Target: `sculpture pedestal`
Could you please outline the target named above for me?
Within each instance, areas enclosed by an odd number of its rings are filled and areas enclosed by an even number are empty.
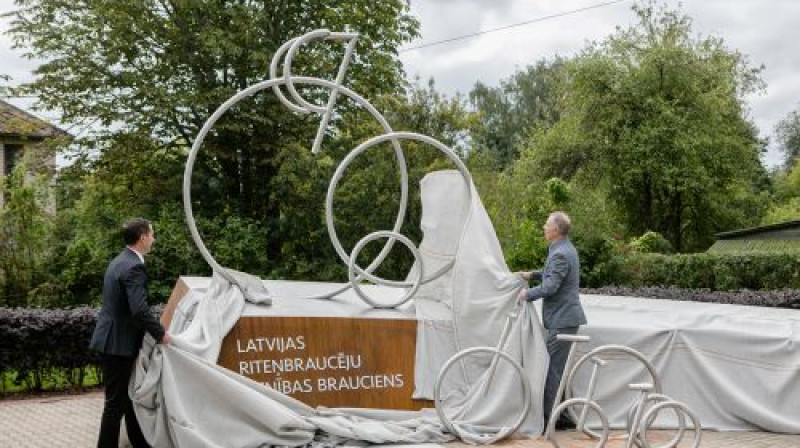
[[[415,410],[434,405],[429,400],[413,400],[417,321],[412,308],[393,310],[372,309],[349,291],[328,300],[305,300],[299,298],[336,289],[338,284],[309,282],[265,281],[267,288],[275,298],[272,307],[247,304],[241,318],[224,339],[218,364],[312,406]],[[203,291],[210,282],[210,278],[196,277],[180,277],[161,318],[167,327],[178,303],[189,290]],[[370,294],[399,294],[398,290],[376,286],[364,289]]]

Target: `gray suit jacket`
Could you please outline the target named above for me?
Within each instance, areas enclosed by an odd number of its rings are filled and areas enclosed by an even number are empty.
[[[544,328],[555,329],[580,326],[587,323],[579,298],[579,284],[580,268],[578,255],[574,246],[567,237],[550,244],[547,260],[541,274],[541,284],[528,290],[526,297],[528,301],[543,299],[542,311]]]
[[[103,302],[89,348],[107,355],[128,356],[135,356],[140,348],[145,330],[160,342],[165,332],[163,327],[152,313],[147,303],[148,287],[148,278],[146,269],[136,253],[126,247],[120,254],[111,261],[105,273],[103,288]]]

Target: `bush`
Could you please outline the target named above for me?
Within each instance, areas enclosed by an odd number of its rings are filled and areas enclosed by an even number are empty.
[[[670,243],[658,232],[649,231],[646,232],[638,238],[634,239],[630,244],[631,248],[636,252],[645,253],[660,253],[665,254],[670,253],[673,251]]]
[[[0,372],[5,376],[11,373],[13,383],[22,386],[29,391],[39,392],[43,390],[45,384],[51,384],[57,388],[67,387],[74,388],[82,387],[88,369],[97,367],[100,359],[87,348],[96,323],[97,309],[82,307],[73,309],[50,309],[0,308],[0,339],[3,343],[0,349]]]
[[[706,289],[714,291],[727,291],[744,289],[763,290],[800,289],[800,253],[783,253],[717,254],[705,253],[669,255],[645,253],[632,253],[613,257],[598,267],[595,281],[587,286],[617,285],[637,288],[653,286],[668,286],[693,289]]]

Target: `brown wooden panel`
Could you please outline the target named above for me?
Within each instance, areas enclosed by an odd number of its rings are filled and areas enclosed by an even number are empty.
[[[411,399],[414,386],[414,373],[416,330],[416,320],[324,317],[298,317],[270,316],[266,317],[242,317],[224,340],[219,361],[220,365],[262,383],[313,406],[378,408],[385,409],[418,409],[432,406],[431,401]]]
[[[189,290],[189,289],[183,279],[179,277],[164,308],[160,321],[165,328],[169,328],[173,316],[178,304],[183,298]]]

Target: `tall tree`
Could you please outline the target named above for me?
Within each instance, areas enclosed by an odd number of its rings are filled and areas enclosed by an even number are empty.
[[[783,166],[786,171],[790,170],[794,167],[796,159],[800,158],[800,111],[796,110],[790,113],[777,124],[775,131],[778,143],[784,157]]]
[[[50,200],[47,180],[48,176],[33,169],[38,165],[31,149],[9,175],[0,177],[0,192],[3,196],[4,204],[0,209],[0,306],[13,307],[21,307],[40,304],[30,298],[29,293],[37,286],[47,280],[47,271],[44,266],[51,250],[49,237],[52,226],[52,216],[47,210]]]
[[[558,101],[558,91],[565,74],[563,58],[557,57],[552,60],[541,60],[501,81],[498,87],[490,87],[478,81],[468,96],[475,110],[481,114],[480,122],[473,131],[474,150],[490,156],[500,168],[505,168],[519,157],[519,146],[533,126],[549,127],[559,120]]]
[[[650,2],[633,6],[639,23],[588,47],[568,64],[568,81],[562,106],[562,119],[550,130],[538,133],[531,141],[531,153],[546,174],[569,179],[579,173],[591,184],[606,187],[610,198],[616,205],[629,232],[636,236],[650,230],[662,233],[678,251],[701,250],[712,241],[715,232],[757,223],[763,210],[756,186],[766,177],[759,158],[763,148],[754,125],[747,117],[743,96],[760,88],[760,68],[752,68],[741,54],[726,47],[721,39],[714,37],[697,37],[692,34],[690,18],[677,11],[659,8]]]
[[[179,170],[162,167],[150,174],[141,169],[160,162],[179,165],[201,126],[214,110],[236,91],[268,78],[271,58],[283,41],[317,28],[357,31],[360,35],[345,83],[369,99],[379,93],[398,92],[403,88],[403,75],[397,57],[397,47],[417,35],[418,23],[408,13],[408,3],[398,0],[375,2],[367,0],[289,2],[276,0],[147,0],[127,2],[112,0],[15,0],[19,8],[14,14],[10,32],[17,46],[27,50],[28,57],[46,61],[35,70],[36,79],[17,91],[39,96],[39,107],[58,111],[65,122],[97,122],[108,129],[100,140],[88,142],[86,153],[96,157],[94,168],[114,173],[139,172],[148,177],[128,180],[162,187],[142,192],[152,204],[164,199],[161,191],[179,191]],[[262,222],[271,232],[280,228],[280,207],[271,198],[272,191],[281,189],[277,175],[290,157],[283,156],[289,148],[307,150],[319,120],[316,115],[301,117],[287,112],[269,91],[243,102],[221,119],[209,135],[195,171],[196,214],[212,216],[225,212]],[[295,59],[296,73],[333,78],[345,49],[340,42],[313,43]],[[267,250],[269,258],[279,261],[282,257],[280,236],[272,232]],[[300,92],[318,103],[325,94],[311,89]],[[145,152],[132,158],[125,148]],[[339,101],[343,109],[356,107],[345,101]]]

